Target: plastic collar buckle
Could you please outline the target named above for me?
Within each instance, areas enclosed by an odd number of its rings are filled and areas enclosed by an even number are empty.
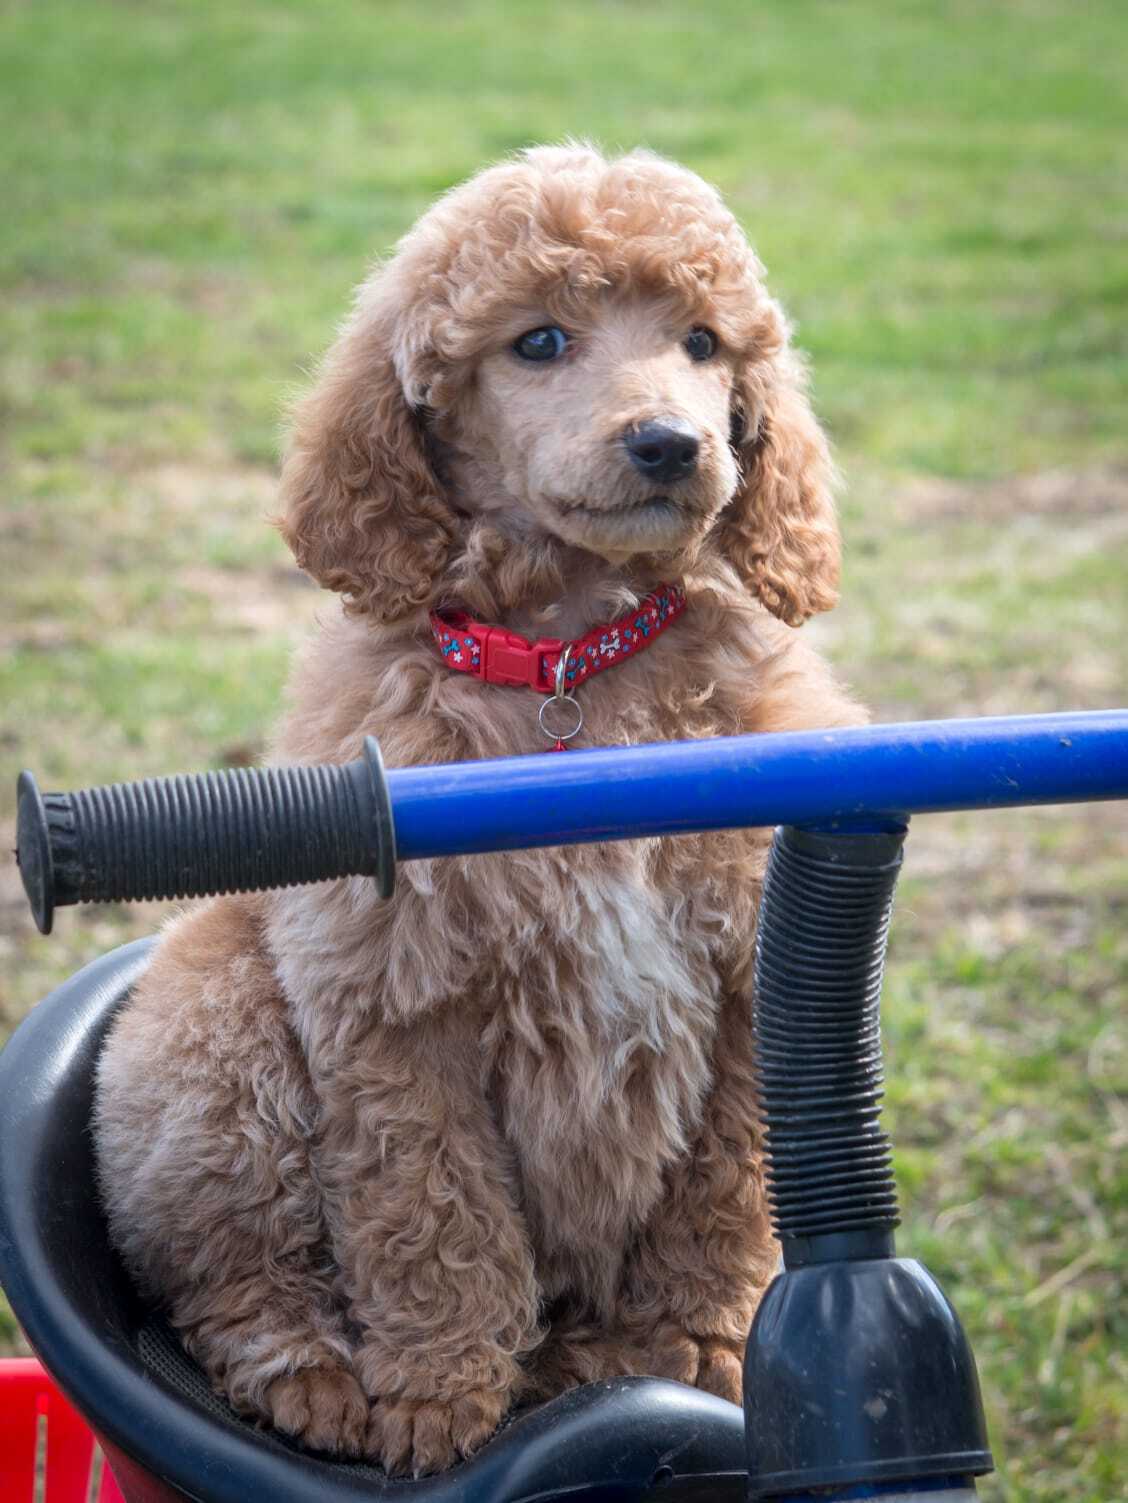
[[[559,654],[563,647],[562,639],[541,639],[532,645],[523,637],[496,627],[489,627],[483,634],[480,677],[488,682],[521,687],[526,686],[546,694],[553,692],[553,680],[545,662],[546,654]]]

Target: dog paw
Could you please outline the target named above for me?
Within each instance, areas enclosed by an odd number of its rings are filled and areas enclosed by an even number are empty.
[[[651,1371],[653,1375],[667,1378],[693,1386],[738,1404],[742,1396],[743,1347],[741,1343],[719,1337],[697,1337],[676,1326],[668,1325],[656,1332],[653,1340]]]
[[[403,1398],[378,1400],[371,1408],[366,1449],[392,1475],[410,1474],[415,1476],[442,1471],[461,1459],[468,1458],[495,1432],[508,1406],[508,1395],[487,1389],[474,1389],[448,1401]]]
[[[613,1377],[644,1374],[649,1371],[644,1353],[636,1341],[625,1335],[584,1331],[549,1335],[529,1361],[521,1389],[521,1402],[543,1402],[581,1385]]]
[[[699,1363],[695,1383],[696,1387],[739,1405],[742,1400],[743,1344],[719,1338],[707,1338],[699,1344]]]
[[[315,1366],[274,1380],[266,1391],[265,1402],[269,1417],[275,1428],[293,1437],[311,1449],[348,1457],[364,1455],[370,1403],[356,1378],[343,1368]]]

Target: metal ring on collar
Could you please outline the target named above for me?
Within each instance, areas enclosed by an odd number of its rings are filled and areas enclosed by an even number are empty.
[[[583,714],[578,702],[570,693],[545,699],[541,704],[538,717],[542,732],[550,739],[556,741],[568,741],[578,734],[583,724]],[[545,712],[554,705],[569,705],[574,709],[576,718],[575,725],[571,730],[559,731],[549,730],[544,721]]]
[[[572,643],[566,643],[563,648],[556,668],[554,690],[554,697],[558,699],[566,698],[565,676],[572,648]]]

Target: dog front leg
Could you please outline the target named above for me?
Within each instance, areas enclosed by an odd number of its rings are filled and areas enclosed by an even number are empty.
[[[666,1173],[666,1192],[645,1227],[632,1256],[625,1281],[625,1319],[628,1326],[645,1331],[649,1372],[695,1385],[736,1402],[740,1402],[743,1351],[748,1329],[763,1291],[775,1270],[779,1250],[770,1230],[761,1159],[762,1145],[755,1110],[750,990],[730,991],[722,1007],[714,1051],[714,1081],[701,1126],[691,1150]]]
[[[118,1247],[148,1292],[159,1300],[212,1383],[243,1413],[269,1422],[315,1449],[350,1456],[362,1455],[369,1403],[352,1369],[350,1347],[334,1291],[323,1205],[310,1157],[319,1107],[272,968],[262,946],[257,898],[223,898],[190,912],[170,927],[145,974],[116,1020],[99,1059],[94,1127],[102,1195]]]
[[[420,1027],[376,1023],[326,1089],[332,1096],[319,1157],[352,1319],[360,1334],[355,1366],[373,1402],[368,1451],[392,1472],[437,1472],[477,1449],[492,1434],[509,1407],[520,1376],[519,1358],[538,1342],[538,1294],[527,1232],[517,1202],[509,1158],[486,1103],[477,1028],[452,1010]]]

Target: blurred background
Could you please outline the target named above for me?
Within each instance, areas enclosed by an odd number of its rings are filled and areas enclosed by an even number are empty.
[[[573,0],[387,0],[102,0],[79,3],[0,2],[0,496],[0,837],[11,850],[16,770],[27,764],[52,788],[253,761],[277,711],[288,655],[319,603],[270,528],[284,402],[331,336],[370,258],[388,249],[435,194],[513,147],[575,134],[615,149],[645,144],[689,164],[721,187],[749,232],[813,362],[815,396],[846,476],[844,604],[810,629],[880,720],[1094,708],[1123,704],[1128,676],[1128,75],[1128,18],[1121,0],[948,0],[944,3]],[[1128,825],[1124,805],[920,819],[909,842],[887,985],[888,1109],[906,1212],[900,1250],[928,1261],[965,1317],[978,1358],[1000,1473],[981,1490],[988,1500],[1100,1503],[1125,1495],[1126,1068]],[[0,1029],[7,1032],[46,989],[99,952],[158,924],[159,909],[64,909],[50,941],[35,934],[11,860],[0,862]],[[20,1348],[14,1321],[0,1306],[0,1352]]]

